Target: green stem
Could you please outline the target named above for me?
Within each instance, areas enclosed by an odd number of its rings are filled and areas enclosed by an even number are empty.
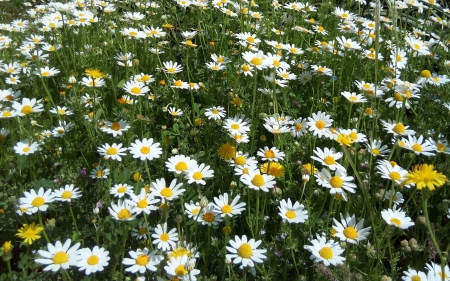
[[[44,224],[43,224],[41,212],[42,211],[38,210],[38,218],[39,222],[43,229],[43,233],[45,240],[46,238],[47,243],[50,243],[50,241],[47,235]]]
[[[251,118],[252,122],[255,122],[255,124],[253,124],[251,132],[251,140],[250,151],[253,151],[253,143],[254,145],[256,127],[257,125],[255,121],[256,121],[254,117],[256,101],[257,89],[257,73],[258,73],[257,69],[255,69],[254,78],[253,96],[252,107]]]
[[[151,250],[152,252],[153,250],[153,248],[151,238],[151,232],[150,234],[147,218],[147,214],[144,212],[143,211],[145,224],[146,225],[146,229],[148,233],[148,244]]]
[[[70,204],[68,204],[70,212],[72,217],[76,232],[77,232],[77,234],[79,233],[75,218],[70,202],[68,203]]]
[[[254,234],[256,237],[257,239],[259,236],[259,228],[258,230],[259,224],[258,226],[259,218],[259,210],[260,196],[260,192],[262,191],[258,191],[257,193],[256,202],[255,225],[255,229]]]
[[[433,244],[437,251],[441,261],[441,267],[442,273],[441,275],[442,281],[446,281],[445,274],[445,267],[447,259],[443,255],[440,249],[436,239],[435,234],[432,229],[431,226],[428,213],[427,204],[429,197],[429,195],[428,190],[423,189],[423,197],[422,201],[423,205],[423,211],[425,216],[427,229],[433,243]]]
[[[68,278],[66,279],[70,281],[73,279],[71,279],[69,274],[68,273],[64,268],[63,270],[62,270],[65,277],[66,278]]]
[[[297,274],[298,277],[300,277],[300,275],[297,265],[294,252],[294,248],[292,242],[292,227],[290,227],[290,231],[289,235],[290,243],[291,253],[294,264]]]

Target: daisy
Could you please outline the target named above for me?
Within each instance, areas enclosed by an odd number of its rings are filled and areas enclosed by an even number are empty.
[[[282,57],[281,55],[268,53],[266,56],[266,60],[268,61],[269,68],[274,68],[278,69],[281,68],[285,70],[286,70],[290,69],[290,65],[287,63],[283,61],[281,61]]]
[[[53,192],[54,200],[64,202],[71,202],[72,199],[76,199],[80,197],[81,197],[80,190],[72,184],[68,184],[63,188],[58,189],[60,190],[54,190]]]
[[[193,166],[197,165],[197,161],[187,156],[183,155],[177,155],[170,157],[166,162],[166,166],[168,169],[168,171],[173,172],[177,174],[180,174],[188,171],[190,167],[195,167]]]
[[[299,119],[294,120],[291,129],[291,135],[298,138],[307,133],[307,123],[306,125],[307,120],[301,117],[297,118]]]
[[[236,239],[228,241],[230,246],[226,246],[227,251],[231,254],[226,254],[226,258],[233,260],[233,264],[237,264],[241,263],[241,268],[248,267],[254,267],[254,263],[262,263],[267,258],[264,254],[268,251],[265,249],[257,249],[262,242],[261,240],[256,241],[253,238],[247,241],[247,237],[248,236],[244,235],[240,238],[236,235],[235,238]]]
[[[220,106],[216,107],[206,108],[204,115],[210,119],[219,120],[225,117],[226,113],[225,109],[223,107]]]
[[[103,178],[107,178],[108,174],[109,176],[110,171],[109,169],[101,167],[102,166],[97,166],[91,171],[90,176],[92,178],[96,178],[98,179]]]
[[[131,234],[132,237],[136,237],[137,240],[146,240],[148,239],[147,235],[151,229],[150,228],[150,227],[147,228],[144,221],[143,223],[141,220],[137,226],[137,228],[133,228]]]
[[[101,87],[105,85],[106,83],[104,79],[100,78],[87,77],[83,77],[81,81],[80,82],[81,85],[88,87]]]
[[[245,76],[250,75],[248,76],[253,76],[253,70],[254,70],[253,66],[252,66],[248,64],[244,64],[240,66],[240,70],[239,73],[244,73]]]
[[[331,119],[329,115],[324,112],[318,111],[320,112],[314,113],[313,112],[312,117],[308,117],[308,122],[307,120],[306,125],[308,125],[308,130],[312,132],[314,136],[316,136],[320,138],[323,136],[328,137],[331,135],[329,128],[332,124],[333,123],[333,119]]]
[[[110,190],[110,194],[114,196],[115,197],[121,198],[126,194],[128,194],[129,195],[133,193],[133,186],[126,184],[115,184]]]
[[[336,38],[337,41],[340,45],[342,49],[347,50],[360,50],[361,48],[360,44],[350,39],[346,38],[343,36]]]
[[[151,75],[146,74],[142,73],[133,76],[130,78],[136,82],[141,83],[145,83],[146,85],[150,84],[150,83],[155,81],[155,78]]]
[[[387,132],[388,133],[393,134],[396,138],[397,136],[410,135],[414,135],[415,133],[415,131],[409,129],[408,130],[409,126],[405,126],[403,123],[389,120],[387,121],[381,120],[381,122],[384,128]]]
[[[252,34],[248,32],[244,32],[242,33],[238,33],[233,36],[237,37],[240,40],[245,41],[245,43],[253,45],[256,45],[260,43],[262,41],[258,38],[257,38],[256,34]]]
[[[219,71],[225,69],[226,69],[225,65],[224,65],[220,63],[212,62],[208,62],[210,63],[206,63],[207,68],[208,68],[214,71]]]
[[[429,270],[428,274],[429,276],[429,278],[426,280],[430,280],[439,281],[443,279],[444,276],[445,280],[448,280],[450,276],[450,270],[448,265],[445,265],[443,272],[440,264],[437,264],[432,261],[429,262],[431,263],[427,263],[425,268]],[[430,278],[431,275],[435,279]]]
[[[143,249],[137,249],[137,251],[129,251],[128,253],[131,258],[124,258],[121,264],[128,266],[125,270],[126,272],[135,273],[139,272],[140,274],[144,274],[148,270],[155,272],[157,271],[156,265],[159,265],[162,260],[163,260],[163,256],[157,254],[158,250],[155,250],[149,253],[149,251],[146,247]]]
[[[421,271],[417,271],[413,269],[408,269],[408,271],[403,271],[402,281],[425,281],[429,280],[431,279],[427,279],[427,275],[423,272]]]
[[[202,223],[202,225],[207,225],[211,226],[213,225],[217,225],[218,223],[223,221],[222,216],[219,216],[220,212],[220,211],[215,208],[213,203],[209,203],[207,207],[203,208],[202,209],[197,219],[197,221]]]
[[[382,145],[382,141],[380,140],[372,140],[370,144],[366,143],[366,145],[370,153],[374,156],[380,156],[384,157],[390,153],[390,150],[387,145]]]
[[[192,199],[190,202],[191,203],[186,203],[184,204],[185,208],[185,212],[188,217],[193,219],[197,219],[199,216],[200,212],[202,208],[199,203],[200,202],[193,203]]]
[[[340,247],[339,243],[332,240],[327,240],[325,234],[322,233],[321,235],[317,234],[315,239],[310,241],[312,245],[304,245],[304,249],[309,250],[312,254],[310,258],[315,262],[323,262],[325,266],[335,265],[342,265],[346,258],[339,256],[345,251]]]
[[[185,177],[188,181],[188,184],[194,183],[204,185],[207,183],[203,180],[205,179],[214,177],[214,171],[208,166],[202,163],[202,164],[198,165],[194,165],[187,170]]]
[[[200,270],[188,266],[188,263],[191,263],[195,265],[195,259],[189,259],[188,255],[182,255],[184,256],[171,257],[164,268],[167,274],[171,280],[184,280],[197,281],[196,275],[200,274]]]
[[[382,178],[383,178],[394,181],[395,183],[399,185],[406,180],[406,179],[405,175],[409,173],[404,169],[398,165],[392,165],[392,163],[386,160],[378,160],[377,162],[377,166],[378,174],[380,174]]]
[[[181,109],[177,109],[174,107],[170,107],[168,110],[169,114],[170,114],[175,117],[181,116],[183,115],[183,111]]]
[[[151,211],[154,211],[158,209],[154,204],[158,203],[161,200],[153,198],[152,194],[147,194],[145,188],[141,188],[141,192],[139,194],[129,193],[130,199],[128,202],[129,203],[135,207],[132,209],[132,213],[134,213],[138,215],[142,213],[143,212],[146,214],[150,214]]]
[[[254,169],[247,169],[247,174],[245,173],[240,177],[240,181],[249,187],[249,188],[257,190],[261,190],[267,192],[269,188],[273,188],[276,183],[275,180],[274,182],[275,177],[265,174],[260,174],[260,172],[258,169],[252,170]],[[245,165],[241,170],[242,172],[245,168]],[[237,166],[234,168],[238,168],[241,166]]]
[[[104,159],[108,159],[110,158],[113,160],[120,161],[123,159],[120,157],[126,155],[127,148],[122,148],[122,144],[118,144],[114,143],[112,145],[106,144],[103,145],[96,150],[100,153],[100,155],[104,156]]]
[[[228,130],[229,133],[234,135],[235,134],[242,135],[240,134],[245,134],[250,131],[250,120],[246,118],[242,115],[231,118],[230,117],[226,119],[225,120],[223,127]]]
[[[311,66],[312,70],[312,73],[315,73],[319,75],[324,75],[329,76],[333,75],[333,71],[330,69],[326,67],[322,66],[313,65]]]
[[[345,92],[341,92],[341,95],[345,97],[351,104],[358,103],[363,103],[367,102],[367,100],[363,95],[354,93],[355,92],[349,93],[351,92],[343,91]]]
[[[73,114],[73,112],[69,110],[68,109],[67,107],[63,106],[64,107],[57,106],[56,108],[52,108],[50,111],[50,113],[51,113],[62,116],[68,116]]]
[[[404,199],[402,194],[393,190],[388,190],[390,191],[385,192],[384,197],[384,199],[392,202],[396,206],[398,206],[400,204],[404,203]]]
[[[347,176],[346,171],[342,172],[337,169],[334,176],[330,175],[332,174],[325,168],[324,168],[314,176],[318,179],[323,178],[325,179],[324,186],[330,189],[330,194],[334,195],[335,194],[342,194],[346,191],[353,193],[355,193],[356,184],[350,182],[355,178],[351,176]]]
[[[259,53],[255,53],[248,51],[242,53],[242,56],[246,62],[247,61],[251,66],[258,68],[256,69],[261,70],[267,68],[269,63],[265,58],[264,53],[261,51],[257,52]]]
[[[220,213],[221,217],[227,217],[225,216],[233,217],[233,215],[240,215],[245,209],[245,203],[238,203],[240,198],[239,194],[233,199],[231,203],[229,203],[229,199],[227,193],[222,194],[218,196],[220,197],[215,197],[214,200],[215,204],[213,204],[213,207]]]
[[[407,53],[402,49],[394,49],[396,50],[391,50],[391,54],[390,57],[392,61],[392,65],[398,69],[402,69],[406,68],[408,60]]]
[[[123,90],[130,94],[132,96],[142,96],[146,93],[150,91],[150,88],[143,82],[127,81],[123,86]]]
[[[335,161],[341,159],[343,155],[341,152],[336,152],[334,148],[329,149],[325,147],[323,151],[322,149],[318,147],[313,151],[316,156],[311,156],[311,158],[319,162],[323,165],[327,166],[329,169],[333,171],[337,169],[338,170],[342,172],[345,172],[346,170],[342,165]]]
[[[36,100],[36,98],[31,99],[27,98],[23,98],[21,102],[18,102],[14,101],[12,105],[12,107],[15,111],[15,112],[18,116],[22,116],[37,112],[41,112],[45,109],[43,109],[42,100]]]
[[[168,233],[167,230],[167,222],[165,222],[162,227],[159,223],[157,226],[154,230],[154,234],[152,234],[153,240],[152,244],[157,244],[156,247],[161,250],[164,251],[169,251],[171,248],[176,246],[176,242],[180,239],[178,239],[177,229],[175,228],[171,229]]]
[[[177,180],[175,179],[172,180],[169,187],[166,186],[166,183],[164,178],[160,178],[162,179],[156,179],[156,182],[152,182],[150,188],[150,192],[153,197],[159,197],[165,201],[170,201],[178,198],[185,190],[186,189],[180,189],[180,187],[184,184],[182,183],[177,184]]]
[[[297,78],[298,77],[294,74],[280,67],[281,68],[277,68],[276,71],[277,76],[278,76],[285,80],[292,80]]]
[[[338,7],[336,7],[334,13],[334,15],[342,20],[350,20],[354,18],[355,16],[354,14],[349,12],[350,11],[343,10],[342,8]]]
[[[395,207],[392,209],[382,210],[381,213],[382,217],[386,222],[389,225],[393,225],[401,229],[406,229],[410,227],[415,225],[415,223],[411,221],[411,218],[407,217],[405,212],[400,209],[401,208],[397,209]]]
[[[406,42],[409,46],[412,52],[412,53],[416,54],[420,56],[425,56],[430,55],[430,51],[423,41],[410,36],[406,36],[405,39]]]
[[[29,192],[27,191],[24,192],[24,197],[19,198],[19,202],[20,208],[27,208],[27,212],[35,213],[39,211],[45,212],[49,205],[47,204],[55,201],[51,188],[44,191],[44,187],[40,187],[37,193],[33,188]]]
[[[137,158],[141,160],[141,161],[146,160],[151,160],[160,158],[161,154],[162,154],[162,150],[160,146],[160,143],[156,142],[154,143],[152,138],[148,139],[145,138],[141,140],[135,140],[135,142],[131,143],[131,147],[128,148],[129,152],[132,154],[133,158]]]
[[[108,207],[109,211],[110,214],[113,219],[120,221],[130,221],[135,219],[136,215],[137,214],[132,214],[132,210],[134,206],[129,203],[128,200],[120,200],[120,198],[116,206],[115,202],[111,202],[111,207]]]
[[[285,154],[286,153],[282,152],[275,147],[270,148],[270,149],[266,146],[265,145],[264,149],[259,149],[259,152],[258,150],[257,155],[261,157],[263,161],[273,161],[277,162],[280,160],[284,160]]]
[[[371,227],[363,228],[364,223],[364,219],[361,219],[357,224],[356,220],[355,215],[351,216],[347,214],[345,218],[341,213],[340,215],[341,222],[333,218],[334,224],[332,227],[335,232],[334,236],[339,238],[342,241],[351,243],[356,244],[360,241],[365,240],[370,233]]]
[[[37,76],[46,78],[54,76],[61,72],[57,69],[53,67],[51,68],[50,69],[47,65],[46,67],[42,67],[35,71],[34,72]]]
[[[100,128],[100,130],[106,133],[111,134],[115,137],[119,135],[120,137],[122,134],[122,132],[126,132],[130,127],[130,125],[124,120],[122,119],[117,122],[115,122],[105,121],[105,126]]]
[[[301,55],[305,52],[304,51],[297,47],[293,44],[284,44],[283,47],[283,49],[288,51],[289,53],[290,54],[297,55]]]
[[[411,150],[417,155],[433,156],[435,155],[436,147],[433,143],[433,141],[428,140],[430,139],[424,140],[424,139],[423,135],[420,135],[418,139],[416,136],[414,136],[408,135],[408,139],[402,138],[401,141],[405,143],[404,149],[405,148]]]
[[[32,154],[39,150],[40,149],[40,145],[36,142],[31,143],[30,140],[25,140],[18,142],[14,147],[15,153],[21,155],[27,155]]]
[[[163,62],[163,69],[165,73],[172,74],[178,73],[182,71],[183,69],[183,67],[176,62],[169,61],[167,62]]]
[[[58,123],[59,123],[58,126],[54,127],[51,133],[53,137],[58,137],[56,138],[62,137],[68,132],[72,130],[74,126],[75,125],[71,122],[67,123],[68,122],[59,120]]]
[[[289,197],[287,203],[284,199],[280,201],[280,206],[278,206],[279,212],[279,214],[283,220],[283,221],[287,221],[289,223],[304,223],[308,218],[308,214],[307,210],[304,209],[304,205],[296,201],[293,206]]]
[[[92,250],[88,248],[81,249],[79,255],[79,260],[76,266],[79,267],[79,271],[85,271],[86,276],[92,274],[90,273],[100,272],[104,270],[104,268],[108,266],[110,258],[109,255],[109,251],[105,251],[105,249],[95,246]]]
[[[71,239],[67,239],[63,245],[60,241],[56,241],[55,245],[48,243],[47,246],[48,251],[42,250],[38,250],[38,253],[42,258],[35,259],[35,262],[40,264],[47,265],[43,270],[46,271],[52,270],[51,271],[55,272],[61,269],[67,270],[71,266],[77,266],[82,250],[78,250],[80,243],[78,243],[70,247]]]

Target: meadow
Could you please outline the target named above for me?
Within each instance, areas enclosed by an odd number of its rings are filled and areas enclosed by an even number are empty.
[[[229,280],[368,280],[449,281],[450,181],[450,100],[449,9],[436,0],[372,1],[362,0],[301,2],[269,0],[149,0],[109,1],[89,0],[25,2],[0,2],[0,280]]]

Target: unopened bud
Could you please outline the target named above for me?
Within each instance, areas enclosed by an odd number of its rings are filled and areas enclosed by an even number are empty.
[[[206,208],[207,207],[209,203],[208,199],[204,196],[203,195],[200,201],[200,205],[202,208]]]
[[[419,224],[426,225],[426,218],[423,216],[419,216],[417,219],[417,221]]]
[[[193,259],[190,259],[186,262],[184,266],[185,266],[186,270],[191,271],[196,268],[195,267],[196,260],[192,258]]]
[[[174,155],[178,154],[178,150],[179,149],[175,148],[173,149],[172,149],[171,153]]]
[[[177,215],[175,218],[175,222],[178,224],[180,224],[183,220],[181,215]]]
[[[237,186],[237,185],[236,181],[232,181],[230,184],[230,188],[236,188]]]
[[[274,187],[272,190],[272,192],[274,196],[278,196],[282,194],[282,190],[279,188],[278,187]]]
[[[165,112],[169,111],[168,110],[168,108],[166,107],[162,107],[162,111]]]
[[[74,76],[70,76],[68,80],[69,85],[70,84],[73,84],[77,82],[76,78]]]
[[[302,178],[303,183],[307,183],[310,179],[310,176],[306,174],[304,174],[303,173]]]

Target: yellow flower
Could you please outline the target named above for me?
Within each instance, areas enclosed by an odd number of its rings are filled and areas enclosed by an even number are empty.
[[[33,241],[38,239],[42,236],[38,235],[43,229],[43,227],[39,225],[35,225],[34,221],[32,224],[24,224],[22,228],[19,229],[17,234],[16,235],[23,239],[25,243],[27,243],[31,245]]]
[[[133,175],[133,180],[134,182],[138,182],[142,179],[142,175],[138,172],[135,172]]]
[[[95,79],[96,78],[105,78],[108,76],[102,72],[98,69],[86,69],[85,71],[85,75],[91,77]]]
[[[276,178],[280,178],[284,176],[285,171],[284,167],[280,163],[274,162],[268,162],[261,165],[260,169],[261,173],[269,174],[270,175],[275,177]]]
[[[2,249],[3,253],[7,254],[8,253],[11,251],[11,241],[5,241],[2,247]]]
[[[353,144],[354,140],[349,136],[345,134],[338,134],[335,140],[342,146],[351,146]]]
[[[222,144],[218,151],[219,156],[225,160],[231,160],[236,154],[236,147],[228,143]]]
[[[302,168],[306,170],[307,171],[309,175],[314,175],[317,171],[318,169],[314,167],[309,163],[302,165]]]
[[[230,103],[235,106],[241,106],[243,102],[243,100],[238,97],[234,97],[231,101]]]
[[[444,185],[447,180],[446,176],[434,170],[434,165],[430,164],[431,165],[425,164],[419,164],[414,166],[412,171],[411,171],[405,176],[406,180],[401,184],[404,185],[411,184],[415,184],[417,189],[420,190],[425,187],[430,190],[434,190],[436,186],[437,187]]]

